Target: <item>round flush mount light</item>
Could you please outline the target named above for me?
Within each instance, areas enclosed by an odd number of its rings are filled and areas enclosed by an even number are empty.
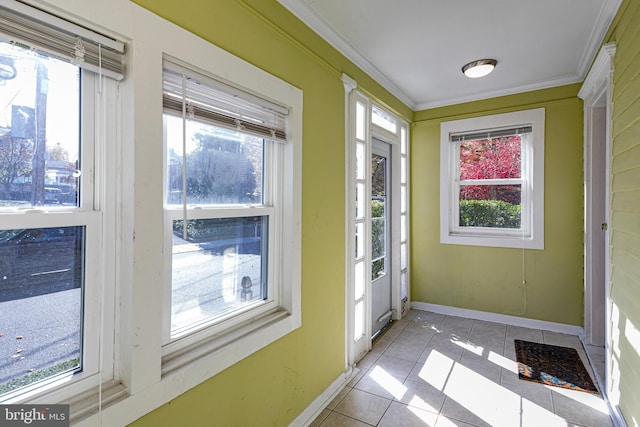
[[[497,61],[494,59],[483,59],[479,60],[473,61],[467,64],[462,67],[462,72],[468,77],[473,78],[477,78],[485,76],[492,72],[496,65],[497,65]]]

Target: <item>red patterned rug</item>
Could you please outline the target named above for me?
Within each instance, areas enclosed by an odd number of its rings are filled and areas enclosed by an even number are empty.
[[[541,383],[552,386],[598,394],[598,391],[575,349],[520,340],[515,340],[516,359],[518,363],[518,373],[520,379]]]

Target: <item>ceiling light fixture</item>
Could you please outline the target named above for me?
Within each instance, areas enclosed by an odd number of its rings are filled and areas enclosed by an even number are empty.
[[[473,78],[477,78],[485,76],[492,72],[496,65],[497,65],[497,61],[494,59],[483,59],[479,60],[473,61],[467,64],[462,67],[462,72],[468,77]]]

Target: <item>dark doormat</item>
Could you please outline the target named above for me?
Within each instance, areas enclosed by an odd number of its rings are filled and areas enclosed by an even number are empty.
[[[518,364],[519,379],[537,382],[552,386],[598,394],[598,391],[575,349],[520,340],[514,340],[516,357]]]

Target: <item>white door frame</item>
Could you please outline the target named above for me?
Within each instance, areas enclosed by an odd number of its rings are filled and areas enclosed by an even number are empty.
[[[344,73],[342,77],[345,93],[345,270],[345,367],[348,372],[371,348],[371,238],[370,234],[371,212],[370,196],[371,192],[371,148],[373,136],[391,145],[392,220],[391,229],[392,308],[394,320],[399,320],[408,306],[408,297],[403,301],[403,285],[407,296],[409,287],[408,270],[408,200],[401,201],[401,195],[408,199],[408,123],[372,100],[369,96],[357,90],[357,83]],[[393,133],[393,125],[385,129],[385,125],[375,122],[382,116],[396,125]],[[361,236],[356,245],[355,235]],[[404,260],[401,266],[401,252]]]
[[[585,234],[584,238],[585,252],[584,298],[585,340],[586,344],[605,345],[605,378],[600,379],[603,383],[606,399],[611,386],[610,369],[611,364],[609,348],[611,336],[610,283],[611,268],[610,259],[610,235],[609,231],[611,187],[611,144],[613,59],[616,48],[613,42],[602,47],[578,95],[584,102],[584,163],[585,201]],[[597,182],[598,166],[604,165],[605,184]],[[604,221],[598,214],[596,205],[604,199]],[[601,142],[604,133],[604,150],[598,151],[598,146]],[[597,236],[604,232],[604,242]],[[604,275],[597,268],[604,266]],[[610,402],[614,408],[618,402]],[[601,283],[603,275],[605,283]],[[602,223],[606,224],[603,231]]]

